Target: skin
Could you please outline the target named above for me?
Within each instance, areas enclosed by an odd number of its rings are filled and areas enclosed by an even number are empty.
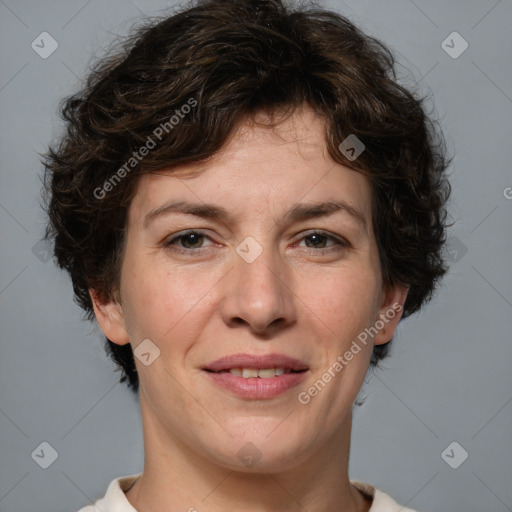
[[[119,298],[100,304],[91,290],[96,316],[105,335],[119,345],[131,343],[133,349],[148,338],[160,349],[160,355],[148,367],[135,358],[140,380],[140,401],[144,432],[145,462],[143,475],[125,495],[135,508],[147,512],[196,509],[214,512],[247,509],[254,511],[367,511],[371,504],[348,480],[348,462],[353,404],[368,369],[373,344],[387,343],[392,337],[401,315],[397,313],[306,406],[297,401],[298,392],[307,390],[350,346],[355,338],[395,304],[403,305],[407,291],[400,285],[384,290],[375,237],[371,223],[371,189],[366,177],[331,160],[325,145],[323,121],[308,108],[300,109],[275,129],[245,123],[222,150],[206,163],[189,165],[142,176],[129,210]],[[240,352],[255,354],[282,353],[303,360],[309,368],[305,382],[273,399],[253,400],[239,398],[213,384],[201,367],[217,358]],[[143,222],[146,213],[174,199],[224,206],[233,217],[229,221],[213,220],[175,212],[155,218],[145,229]],[[283,215],[297,203],[342,200],[358,210],[366,221],[366,227],[345,211],[290,223]],[[235,252],[238,245],[250,235],[264,250],[256,260],[249,264]],[[250,441],[262,456],[255,466],[246,468],[236,453]],[[189,229],[200,229],[205,238],[175,237]],[[328,238],[312,238],[310,230],[321,230]],[[346,240],[347,246],[338,245],[338,239]]]

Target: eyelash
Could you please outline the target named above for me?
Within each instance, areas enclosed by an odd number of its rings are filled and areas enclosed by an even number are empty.
[[[325,248],[321,248],[317,249],[313,247],[306,247],[306,249],[316,252],[322,251],[324,254],[339,251],[348,248],[349,244],[347,241],[321,231],[313,231],[303,235],[300,241],[313,236],[320,236],[336,243],[335,245]],[[173,242],[183,239],[192,234],[200,235],[211,240],[211,238],[203,232],[195,230],[191,230],[178,234],[164,243],[164,247],[183,254],[192,254],[205,248],[206,247],[202,247],[189,249],[181,247],[175,246]]]

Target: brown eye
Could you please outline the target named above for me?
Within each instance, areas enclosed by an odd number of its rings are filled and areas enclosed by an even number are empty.
[[[185,235],[181,235],[178,239],[181,240],[182,246],[186,248],[192,248],[192,249],[200,247],[204,237],[203,235],[195,233],[190,233]]]
[[[310,240],[312,245],[308,245],[306,241],[306,246],[316,248],[324,248],[326,242],[328,238],[324,235],[320,234],[313,234],[303,238],[307,241],[308,239]]]
[[[305,240],[307,249],[320,249],[318,250],[326,249],[322,252],[328,252],[332,250],[341,250],[345,248],[349,247],[348,242],[333,236],[327,234],[322,232],[312,232],[306,235],[300,240]],[[332,242],[328,245],[325,245],[329,242]]]
[[[179,251],[187,251],[191,252],[203,248],[205,239],[210,239],[205,235],[196,231],[188,231],[190,232],[183,233],[176,236],[164,243],[165,248],[166,247],[175,249]]]

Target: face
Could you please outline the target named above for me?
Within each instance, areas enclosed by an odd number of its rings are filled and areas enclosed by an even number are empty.
[[[386,343],[392,336],[406,295],[401,288],[383,289],[378,253],[372,225],[371,190],[366,177],[331,160],[325,147],[323,121],[308,110],[299,111],[275,129],[244,125],[218,155],[205,164],[190,164],[179,169],[142,176],[130,207],[119,302],[94,306],[98,320],[108,339],[120,344],[131,343],[136,353],[140,343],[145,360],[136,359],[144,426],[171,444],[185,446],[196,456],[230,469],[243,467],[244,450],[261,456],[258,467],[268,470],[284,469],[308,460],[338,440],[350,417],[352,407],[367,370],[374,343]],[[364,332],[375,334],[363,343]],[[255,374],[258,368],[269,370]]]

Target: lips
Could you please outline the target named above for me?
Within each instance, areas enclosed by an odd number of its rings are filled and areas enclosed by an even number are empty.
[[[213,372],[225,372],[234,369],[248,369],[263,370],[273,368],[279,368],[285,370],[286,373],[295,372],[300,372],[308,370],[308,366],[303,362],[295,358],[282,354],[253,355],[247,354],[235,354],[221,358],[206,365],[202,370]]]
[[[217,360],[203,367],[206,376],[219,388],[245,400],[256,400],[271,399],[283,394],[302,383],[307,377],[309,369],[305,363],[297,359],[281,354],[270,354],[258,356],[245,354],[235,354]]]

